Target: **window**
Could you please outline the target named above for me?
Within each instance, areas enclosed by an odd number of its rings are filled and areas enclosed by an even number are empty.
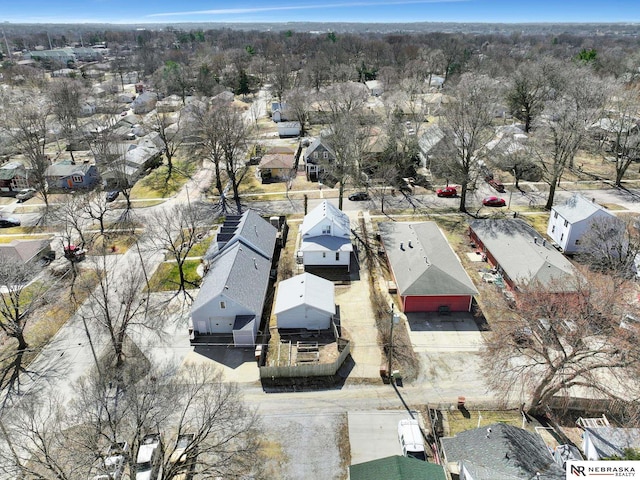
[[[580,239],[576,239],[575,241],[575,245],[580,245]]]
[[[314,159],[318,159],[318,152],[316,151],[314,152],[313,153],[313,157]]]
[[[564,227],[568,227],[568,223],[569,224],[567,220],[565,220],[564,223]]]
[[[74,175],[72,177],[72,181],[75,183],[82,183],[83,179],[82,176]]]
[[[220,301],[220,308],[222,309],[226,309],[226,303],[224,301]]]
[[[324,151],[323,153],[323,157],[324,159],[328,159],[329,157],[329,155],[327,151]]]
[[[322,252],[322,258],[326,258],[326,252]]]
[[[557,218],[558,217],[558,213],[556,212],[554,212],[554,218]]]
[[[555,231],[555,225],[553,225],[552,228],[552,233],[556,232]]]
[[[338,252],[336,252],[335,256],[335,260],[338,261],[340,260],[340,253]]]
[[[564,236],[564,233],[562,233],[561,236],[560,241],[562,241]]]
[[[331,233],[331,229],[329,225],[327,225],[322,227],[322,234],[325,235],[330,235]]]

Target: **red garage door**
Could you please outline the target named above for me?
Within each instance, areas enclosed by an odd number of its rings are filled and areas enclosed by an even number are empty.
[[[467,312],[470,308],[471,296],[409,296],[404,298],[404,312],[437,312],[439,308],[444,306],[448,307],[451,312]]]

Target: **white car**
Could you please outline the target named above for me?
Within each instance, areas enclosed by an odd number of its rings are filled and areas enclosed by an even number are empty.
[[[32,188],[26,188],[18,191],[16,195],[16,199],[20,202],[23,202],[29,199],[34,197],[36,193],[36,190]]]
[[[161,459],[162,452],[160,434],[149,434],[144,437],[138,450],[135,468],[136,475],[135,480],[156,480],[158,475]]]

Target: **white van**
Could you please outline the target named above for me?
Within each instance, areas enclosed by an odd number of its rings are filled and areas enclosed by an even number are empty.
[[[412,457],[426,462],[426,456],[423,436],[419,426],[418,420],[414,419],[406,419],[400,421],[398,424],[398,435],[403,455],[406,457]]]

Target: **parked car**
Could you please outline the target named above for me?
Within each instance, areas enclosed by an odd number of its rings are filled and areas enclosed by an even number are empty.
[[[160,434],[149,434],[144,436],[138,451],[135,467],[135,480],[156,480],[159,472],[160,464],[162,460],[162,448]]]
[[[350,195],[349,195],[348,199],[352,201],[366,201],[370,199],[369,193],[365,192],[358,192]]]
[[[447,186],[447,187],[440,189],[437,190],[436,193],[438,197],[456,197],[457,195],[457,190],[455,187]]]
[[[126,442],[118,442],[111,445],[104,459],[104,474],[97,475],[91,480],[120,480],[123,475],[126,461],[126,457],[129,451],[129,444]]]
[[[487,197],[482,200],[482,204],[485,206],[494,207],[501,207],[506,206],[506,201],[502,198],[497,197],[493,196],[489,196],[491,197]]]
[[[494,178],[493,179],[493,175],[489,176],[488,175],[485,179],[489,185],[493,187],[494,189],[500,193],[504,193],[505,192],[505,188],[503,184],[499,181]]]
[[[17,198],[18,202],[23,202],[29,199],[34,197],[36,193],[36,190],[32,188],[26,188],[18,191],[16,195],[16,200]]]
[[[5,218],[0,218],[0,228],[8,228],[20,226],[21,224],[20,220],[16,218],[12,217],[7,217]]]
[[[424,439],[417,420],[415,419],[405,419],[398,422],[398,436],[403,455],[406,457],[411,457],[419,460],[426,461],[426,455],[424,447]]]
[[[109,191],[106,195],[106,201],[109,202],[113,202],[119,195],[119,191],[117,190],[113,190],[115,191]]]

